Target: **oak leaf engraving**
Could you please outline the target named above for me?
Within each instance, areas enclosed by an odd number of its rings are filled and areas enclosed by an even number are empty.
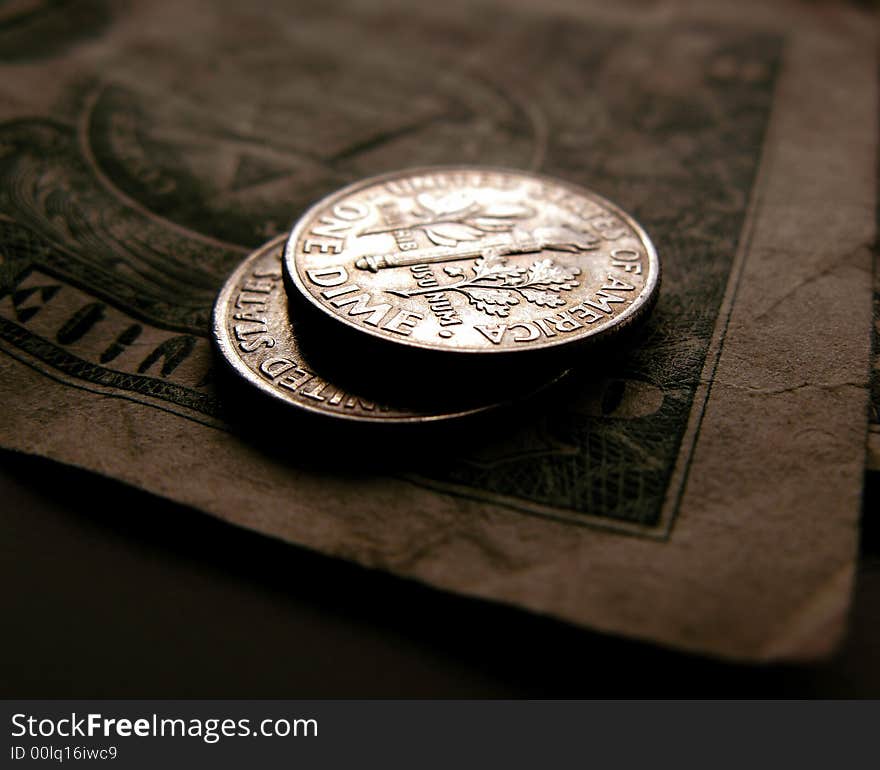
[[[529,301],[540,306],[549,307],[558,307],[565,304],[565,300],[557,294],[550,290],[528,287],[524,287],[518,290]]]
[[[558,265],[552,259],[536,260],[527,268],[509,263],[504,255],[490,254],[475,260],[471,267],[473,277],[468,277],[461,266],[448,266],[443,269],[448,276],[461,279],[449,285],[409,291],[393,291],[396,295],[409,297],[436,291],[452,291],[465,295],[478,310],[495,317],[507,317],[512,306],[519,304],[521,298],[541,307],[560,307],[566,303],[559,293],[578,287],[578,281],[574,279],[581,273],[580,268]]]
[[[509,314],[509,306],[519,304],[519,300],[514,292],[498,287],[467,287],[461,289],[462,293],[466,294],[477,309],[490,315],[505,317]]]
[[[490,277],[497,278],[508,278],[512,281],[522,276],[525,272],[525,268],[509,264],[504,256],[496,255],[484,257],[476,259],[472,268],[477,279]]]
[[[578,285],[573,276],[579,275],[580,270],[559,265],[550,259],[535,261],[528,269],[527,282],[532,285],[544,285],[552,291],[559,291],[565,289],[573,289]]]

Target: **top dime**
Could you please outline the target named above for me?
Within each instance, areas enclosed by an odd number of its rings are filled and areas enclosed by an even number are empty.
[[[284,265],[288,278],[303,297],[335,320],[373,336],[407,346],[460,353],[509,352],[549,348],[616,332],[650,310],[659,285],[659,259],[647,235],[629,215],[596,194],[559,180],[523,172],[478,167],[412,169],[366,179],[325,198],[310,209],[296,224],[285,247]]]

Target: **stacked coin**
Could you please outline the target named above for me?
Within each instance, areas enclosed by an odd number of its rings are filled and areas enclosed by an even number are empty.
[[[288,236],[275,239],[246,258],[222,289],[215,306],[214,331],[219,352],[234,372],[260,392],[299,409],[359,421],[393,423],[435,421],[482,412],[532,392],[583,358],[580,354],[602,342],[619,339],[651,311],[659,286],[659,261],[650,239],[631,217],[603,198],[569,183],[529,173],[476,167],[413,169],[366,179],[328,196],[303,214]]]

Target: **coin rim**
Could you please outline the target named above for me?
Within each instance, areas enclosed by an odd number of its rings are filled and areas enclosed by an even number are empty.
[[[291,399],[271,388],[245,364],[235,347],[226,327],[226,311],[231,297],[250,265],[263,258],[274,249],[280,248],[288,236],[281,234],[253,250],[232,271],[218,293],[212,311],[212,340],[222,360],[262,395],[268,397],[289,408],[297,409],[332,420],[390,425],[395,424],[422,424],[448,421],[491,412],[504,406],[524,400],[556,383],[567,374],[567,370],[558,373],[533,389],[523,392],[519,398],[514,397],[458,411],[436,414],[428,413],[396,417],[379,414],[372,416],[359,415],[348,412],[332,412]],[[288,292],[286,282],[282,282],[282,288]]]
[[[285,243],[282,261],[282,269],[288,285],[296,289],[298,296],[307,300],[326,316],[352,329],[401,348],[416,348],[446,355],[470,355],[491,354],[495,355],[532,354],[567,345],[575,347],[618,332],[638,320],[640,316],[651,311],[655,304],[660,283],[661,266],[656,248],[642,226],[628,213],[602,196],[580,185],[543,174],[498,166],[479,166],[437,165],[416,167],[381,174],[356,181],[322,198],[308,208],[296,221]],[[540,346],[476,348],[472,347],[454,348],[397,338],[374,331],[330,311],[309,292],[296,269],[295,244],[311,218],[321,209],[363,188],[406,175],[410,176],[437,172],[473,172],[510,174],[559,185],[600,203],[624,220],[636,233],[646,248],[651,274],[640,295],[641,302],[631,304],[607,326],[589,329],[576,337],[548,341]]]

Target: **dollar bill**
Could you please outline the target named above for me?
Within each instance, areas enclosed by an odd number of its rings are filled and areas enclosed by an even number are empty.
[[[867,451],[864,495],[863,500],[863,517],[866,539],[865,544],[868,549],[876,546],[877,518],[873,501],[880,497],[880,249],[875,241],[874,250],[874,272],[873,317],[870,387],[870,397],[868,415]],[[880,205],[877,209],[877,222],[880,229]],[[880,165],[878,165],[878,189],[880,189]]]
[[[873,313],[872,348],[872,362],[870,380],[870,395],[868,441],[866,469],[868,476],[868,483],[880,490],[880,250],[875,247]],[[878,227],[880,227],[880,206],[877,210]]]
[[[868,387],[877,114],[874,24],[866,12],[846,6],[746,3],[486,3],[267,3],[90,2],[14,4],[0,12],[0,351],[1,445],[88,468],[276,537],[453,591],[512,604],[598,629],[727,657],[756,660],[805,658],[828,653],[843,632],[856,550]],[[327,440],[318,452],[312,437],[266,422],[218,390],[209,334],[211,304],[226,276],[252,248],[286,229],[310,202],[360,177],[412,165],[475,163],[537,170],[589,187],[631,212],[650,232],[665,266],[661,298],[642,340],[624,356],[587,362],[565,396],[435,448],[428,463],[408,461],[430,437],[408,436],[377,449],[365,435]]]

